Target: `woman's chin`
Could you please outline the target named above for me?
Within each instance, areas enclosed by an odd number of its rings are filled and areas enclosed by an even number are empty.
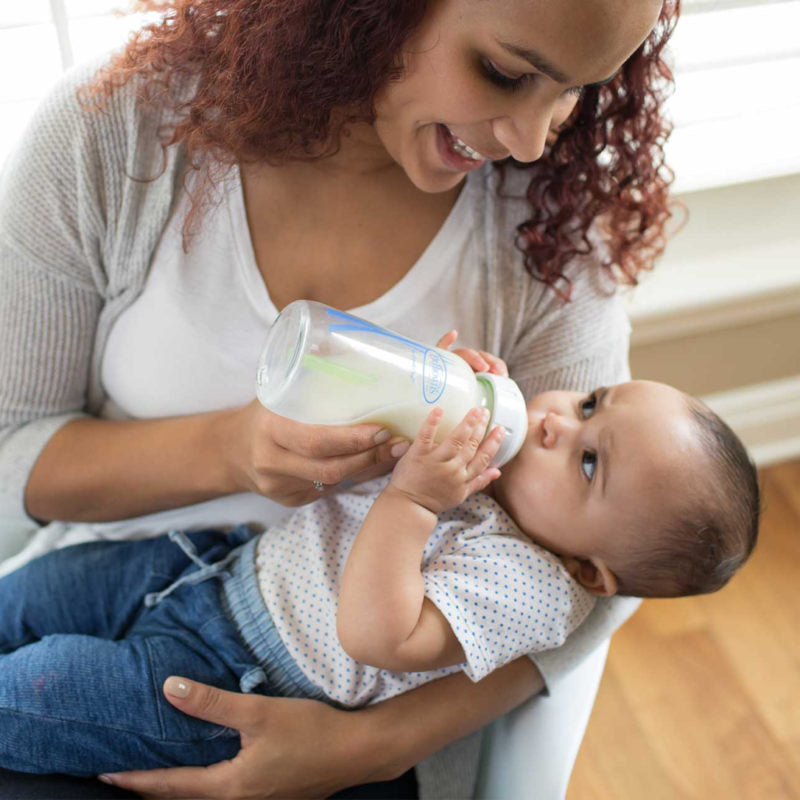
[[[416,164],[414,169],[406,169],[406,175],[414,186],[422,192],[432,194],[447,192],[458,186],[464,179],[466,172],[439,171]]]

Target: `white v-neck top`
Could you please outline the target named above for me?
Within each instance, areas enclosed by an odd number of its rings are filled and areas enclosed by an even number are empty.
[[[190,194],[184,193],[165,229],[141,294],[120,316],[110,331],[100,373],[108,397],[101,416],[115,419],[164,417],[245,405],[255,397],[256,364],[268,329],[278,313],[257,265],[246,216],[240,173],[235,168],[220,187],[220,202],[203,220],[203,228],[184,253],[181,237]],[[460,345],[484,346],[482,299],[478,286],[481,270],[475,245],[472,192],[468,181],[439,231],[407,274],[385,294],[368,304],[348,310],[371,321],[431,344],[458,322]],[[91,526],[98,536],[148,535],[172,527],[231,525],[244,521],[268,524],[286,515],[286,508],[257,495],[241,494],[121,522]]]

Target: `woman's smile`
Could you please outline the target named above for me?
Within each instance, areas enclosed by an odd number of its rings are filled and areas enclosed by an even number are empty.
[[[473,170],[481,166],[488,159],[454,135],[448,127],[439,122],[435,126],[436,134],[436,146],[442,161],[447,168],[451,169],[455,172],[462,173]]]

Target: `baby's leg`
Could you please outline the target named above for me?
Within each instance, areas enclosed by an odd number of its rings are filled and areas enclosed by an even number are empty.
[[[238,680],[219,662],[214,662],[206,653],[199,659],[194,650],[171,637],[159,636],[114,641],[76,634],[50,636],[0,657],[0,766],[22,772],[92,775],[134,768],[208,764],[234,756],[240,746],[237,732],[180,714],[162,698],[161,683],[168,674],[185,674],[228,690],[239,690]]]
[[[191,562],[179,548],[164,536],[149,540],[129,542],[98,542],[72,546],[46,554],[0,580],[0,606],[3,622],[0,626],[0,653],[6,653],[51,634],[76,633],[112,639],[122,637],[143,610],[143,599],[146,594],[160,590],[171,583]],[[224,540],[224,534],[208,531],[188,535],[203,551]]]

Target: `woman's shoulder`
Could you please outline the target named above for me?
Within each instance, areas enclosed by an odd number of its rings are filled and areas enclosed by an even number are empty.
[[[547,388],[544,376],[557,376],[560,381],[572,370],[580,373],[580,384],[593,380],[600,374],[609,379],[623,376],[629,333],[629,326],[617,284],[604,264],[605,248],[602,236],[597,228],[590,230],[588,252],[576,255],[563,267],[564,281],[553,287],[536,278],[528,271],[523,253],[516,245],[519,225],[532,217],[528,188],[536,176],[535,167],[521,168],[507,166],[501,170],[494,168],[482,170],[480,207],[483,215],[487,285],[487,332],[489,349],[502,354],[516,378],[537,391]]]
[[[146,183],[148,177],[170,170],[177,162],[172,153],[165,159],[160,137],[168,120],[167,112],[148,107],[143,101],[145,87],[142,77],[133,76],[124,83],[110,87],[104,72],[113,57],[112,52],[79,64],[66,71],[45,96],[37,108],[21,138],[16,152],[11,154],[8,163],[12,171],[20,161],[16,153],[34,152],[38,161],[55,170],[74,170],[79,180],[83,172],[102,174],[104,180],[121,182],[127,177],[142,179],[139,183]]]
[[[181,147],[171,147],[166,155],[162,145],[164,133],[175,121],[174,112],[145,101],[148,91],[147,79],[141,75],[132,75],[122,84],[106,72],[113,53],[83,64],[65,76],[60,87],[55,90],[54,96],[69,106],[71,113],[77,114],[85,145],[105,155],[106,163],[116,160],[123,165],[128,177],[138,178],[140,183],[148,183],[151,177],[180,167],[181,159],[176,157],[183,151]],[[190,87],[183,90],[188,94]]]
[[[145,110],[141,104],[141,85],[135,78],[111,92],[100,107],[92,107],[88,88],[108,61],[109,55],[73,67],[65,73],[42,100],[17,144],[7,158],[0,182],[0,235],[6,244],[28,263],[103,291],[113,259],[108,251],[121,236],[135,236],[135,219],[144,207],[152,217],[159,217],[169,208],[176,183],[175,174],[182,164],[181,153],[174,148],[166,156],[159,141],[159,115]]]
[[[484,234],[486,266],[490,275],[489,290],[494,305],[523,328],[541,328],[547,319],[567,317],[571,324],[584,325],[586,316],[596,319],[609,316],[619,317],[618,287],[611,274],[603,265],[606,250],[599,227],[593,225],[589,232],[590,251],[575,256],[563,267],[564,281],[554,288],[535,278],[526,267],[524,254],[517,245],[519,225],[532,218],[532,204],[528,191],[536,178],[535,167],[521,168],[509,166],[501,168],[491,167],[482,169],[476,189]],[[565,290],[570,298],[565,302]]]

